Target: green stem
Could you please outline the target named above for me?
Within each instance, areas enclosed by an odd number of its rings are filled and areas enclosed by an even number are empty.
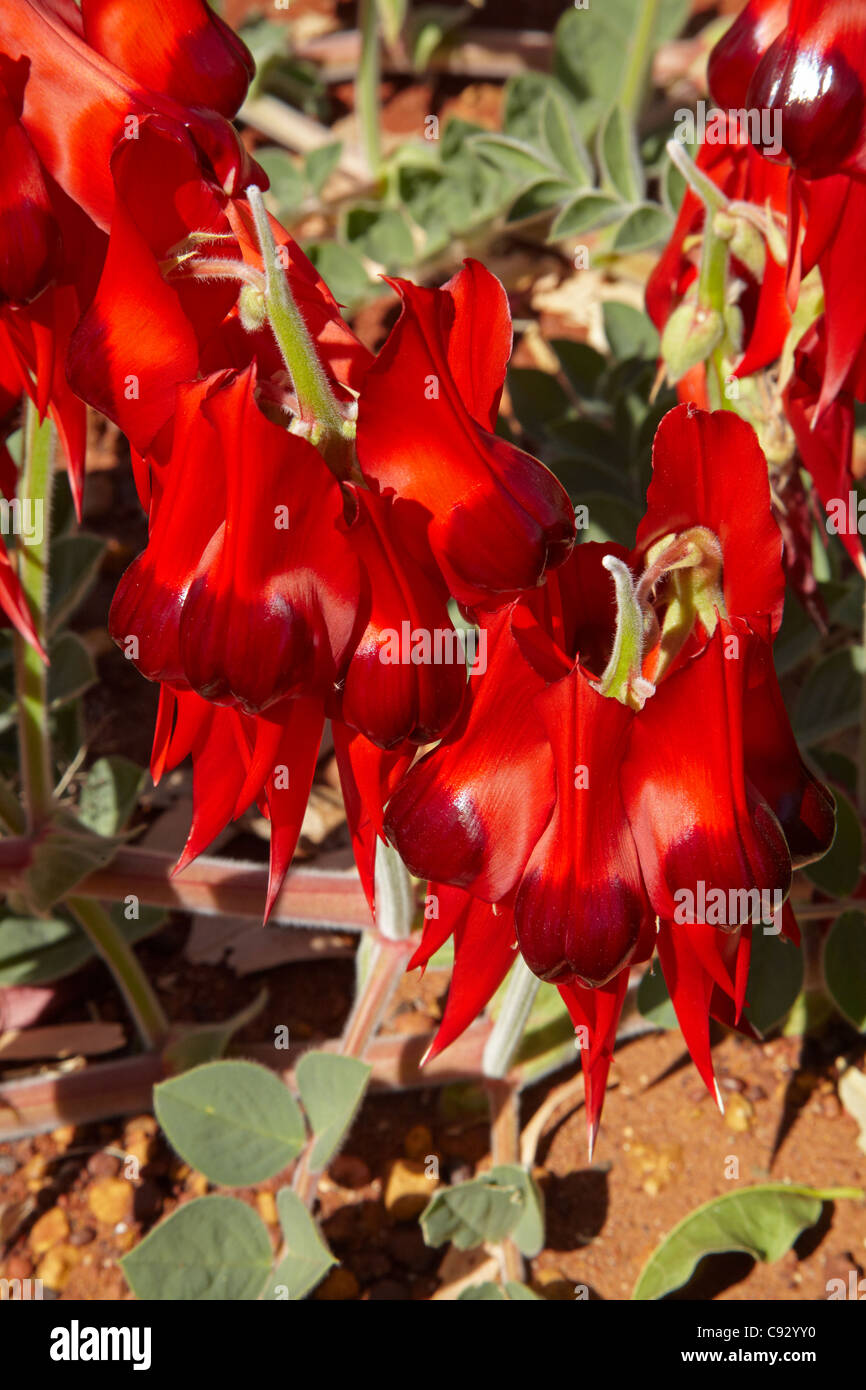
[[[49,726],[46,664],[41,654],[17,632],[14,641],[14,654],[22,784],[28,831],[32,833],[38,830],[50,816],[53,796],[53,767]],[[46,640],[48,589],[48,569],[54,445],[53,427],[47,419],[40,424],[35,404],[27,402],[24,457],[18,492],[19,501],[42,507],[41,537],[38,542],[20,544],[18,551],[18,570],[21,586],[30,608],[35,632],[44,650]]]
[[[15,665],[22,775],[27,829],[32,837],[52,816],[54,783],[46,665],[36,648],[15,634]],[[19,579],[31,610],[34,630],[44,649],[46,639],[54,443],[54,432],[49,420],[40,424],[33,404],[28,404],[23,465],[18,498],[42,503],[41,540],[19,547]],[[109,969],[128,1004],[146,1046],[157,1046],[165,1039],[168,1022],[147,978],[128,944],[98,902],[72,897],[66,901]],[[8,796],[0,792],[0,815],[17,830],[21,822],[20,809],[10,806]]]
[[[356,84],[356,108],[359,114],[364,149],[371,174],[374,178],[378,176],[382,164],[379,97],[380,83],[380,55],[377,4],[377,0],[359,0],[359,23],[361,38],[361,55]]]
[[[518,953],[511,972],[500,1011],[484,1050],[482,1068],[484,1076],[496,1080],[506,1077],[520,1044],[525,1026],[540,984],[539,978],[533,974]]]
[[[639,114],[643,100],[647,76],[654,50],[653,40],[661,0],[643,0],[640,10],[640,15],[631,46],[631,54],[620,92],[619,104],[634,121]]]
[[[67,905],[79,922],[97,953],[108,967],[134,1019],[144,1046],[149,1049],[158,1049],[164,1044],[169,1030],[169,1022],[149,981],[131,947],[100,904],[95,901],[71,896],[67,901]]]
[[[305,321],[291,294],[286,268],[281,264],[260,190],[251,185],[246,192],[253,216],[265,270],[265,307],[274,336],[292,379],[302,420],[322,434],[338,437],[345,442],[347,438],[346,422],[323,369]]]

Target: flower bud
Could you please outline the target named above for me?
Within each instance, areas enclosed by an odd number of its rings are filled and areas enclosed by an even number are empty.
[[[707,358],[722,339],[724,332],[723,318],[717,311],[706,308],[688,300],[676,308],[669,318],[662,335],[661,354],[666,364],[671,381],[676,382],[692,368]]]

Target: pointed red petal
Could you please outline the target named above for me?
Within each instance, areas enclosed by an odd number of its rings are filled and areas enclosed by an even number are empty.
[[[511,913],[504,910],[496,913],[492,907],[453,888],[440,887],[440,915],[452,921],[455,940],[455,960],[447,1002],[440,1026],[425,1059],[430,1060],[456,1039],[483,1009],[504,979],[515,959],[515,939]]]

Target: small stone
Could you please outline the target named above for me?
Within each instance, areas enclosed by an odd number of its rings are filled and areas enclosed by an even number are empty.
[[[359,1157],[349,1154],[339,1154],[332,1162],[328,1170],[329,1174],[333,1181],[341,1187],[354,1190],[362,1188],[368,1185],[371,1179],[371,1175],[369,1167],[365,1161]]]
[[[55,1205],[37,1220],[30,1231],[28,1243],[35,1256],[42,1255],[56,1245],[67,1240],[69,1233],[69,1224],[65,1212]]]
[[[131,1216],[133,1203],[133,1188],[125,1179],[116,1177],[106,1177],[97,1180],[91,1187],[87,1195],[88,1207],[97,1220],[106,1225],[114,1226],[119,1222],[128,1220]]]
[[[51,1138],[60,1150],[64,1151],[70,1147],[74,1141],[76,1133],[76,1127],[73,1125],[64,1125],[51,1132]]]
[[[750,1129],[754,1116],[754,1108],[750,1101],[743,1095],[739,1093],[734,1093],[726,1101],[724,1120],[727,1127],[736,1133],[745,1133]]]
[[[343,1301],[356,1298],[360,1290],[357,1278],[351,1271],[342,1266],[338,1266],[331,1271],[317,1288],[313,1295],[316,1300],[329,1301]]]
[[[278,1225],[279,1219],[274,1193],[268,1191],[262,1191],[256,1194],[255,1203],[259,1214],[266,1225]]]
[[[42,1280],[46,1288],[59,1292],[64,1290],[75,1267],[81,1259],[80,1251],[70,1244],[61,1244],[55,1246],[45,1254],[36,1269],[36,1277]]]
[[[383,1200],[386,1211],[397,1221],[410,1221],[415,1219],[428,1203],[438,1185],[437,1181],[427,1176],[425,1163],[418,1160],[397,1159],[391,1164],[385,1185]]]
[[[128,1151],[130,1142],[135,1134],[142,1134],[152,1137],[156,1136],[159,1130],[159,1126],[155,1116],[148,1114],[142,1114],[131,1119],[124,1125],[123,1144],[124,1149]]]
[[[184,1185],[187,1192],[194,1196],[198,1197],[206,1195],[209,1187],[209,1182],[207,1178],[203,1173],[196,1171],[191,1171]]]
[[[19,1165],[12,1155],[4,1154],[0,1154],[0,1177],[7,1177],[11,1176],[16,1172]]]
[[[155,1144],[153,1137],[143,1133],[136,1133],[131,1136],[126,1146],[126,1156],[135,1160],[139,1171],[149,1163],[154,1154]]]
[[[33,1270],[33,1265],[29,1258],[23,1253],[16,1253],[8,1257],[2,1274],[8,1279],[23,1279],[31,1277]]]
[[[404,1153],[409,1160],[421,1160],[431,1153],[433,1144],[432,1133],[426,1125],[419,1124],[414,1126],[409,1130],[404,1139]]]
[[[37,1192],[43,1186],[48,1166],[47,1158],[42,1154],[37,1153],[25,1164],[21,1171],[30,1192]]]
[[[117,1157],[102,1151],[91,1154],[87,1162],[87,1171],[93,1178],[116,1177],[120,1168],[120,1163]]]

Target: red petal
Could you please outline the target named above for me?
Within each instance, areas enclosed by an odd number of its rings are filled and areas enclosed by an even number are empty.
[[[689,1053],[705,1084],[720,1104],[720,1095],[714,1074],[710,1038],[710,1006],[713,993],[713,979],[703,967],[691,944],[691,927],[662,921],[659,925],[657,948],[665,979]]]
[[[512,326],[507,296],[501,282],[477,260],[466,259],[463,267],[443,288],[442,293],[450,295],[454,306],[453,327],[447,338],[448,362],[458,390],[469,413],[476,422],[491,430],[495,428],[507,365],[512,349]]]
[[[555,981],[576,977],[586,985],[603,985],[620,970],[632,954],[642,928],[651,919],[634,842],[630,834],[616,775],[635,715],[628,707],[595,691],[579,667],[537,697],[536,706],[543,718],[555,760],[557,794],[553,813],[527,864],[515,902],[515,922],[521,951],[530,968],[544,979]]]
[[[553,768],[545,730],[533,707],[533,697],[544,688],[544,681],[523,658],[511,632],[509,612],[498,613],[488,626],[488,670],[472,681],[466,709],[448,738],[407,773],[387,807],[386,833],[414,875],[454,883],[487,900],[498,901],[516,884],[528,857],[551,812],[554,795]]]
[[[54,278],[59,268],[61,252],[60,233],[49,198],[40,161],[0,81],[0,301],[7,300],[20,305],[34,299]]]
[[[607,1081],[614,1051],[618,1024],[628,986],[629,970],[623,970],[611,980],[598,988],[588,989],[575,982],[557,985],[580,1038],[581,1030],[585,1030],[587,1045],[580,1048],[581,1064],[585,1082],[585,1107],[587,1119],[589,1157],[591,1161],[602,1113]]]
[[[185,133],[175,134],[153,119],[142,124],[137,140],[122,143],[112,163],[117,192],[107,255],[96,295],[72,338],[68,364],[69,379],[75,391],[121,427],[137,451],[145,453],[160,429],[172,416],[177,385],[197,376],[200,340],[211,335],[237,297],[237,287],[230,284],[166,283],[158,260],[192,229],[227,230],[219,199],[203,178],[191,141]]]
[[[287,704],[277,762],[266,784],[266,795],[271,827],[270,866],[268,890],[264,916],[265,922],[273,907],[291,863],[300,831],[316,767],[324,723],[324,713],[320,702],[314,699],[298,699]]]
[[[647,495],[647,511],[637,530],[637,547],[643,551],[663,536],[697,526],[706,527],[720,539],[723,551],[723,579],[728,614],[749,619],[771,613],[775,630],[779,627],[784,600],[784,577],[781,565],[782,539],[771,509],[767,464],[753,429],[730,410],[708,414],[689,405],[680,405],[667,413],[657,429],[653,449],[653,474]]]
[[[201,0],[134,0],[82,0],[81,12],[87,43],[137,82],[192,106],[211,107],[230,117],[239,109],[256,68],[250,53],[233,31]]]
[[[429,1061],[440,1053],[463,1032],[487,1004],[507,974],[515,958],[514,931],[510,911],[495,912],[494,908],[453,888],[439,887],[440,918],[452,922],[455,941],[455,960],[447,1002],[437,1034],[424,1060]]]
[[[725,894],[722,925],[737,926],[745,906],[730,894],[738,890],[787,893],[792,879],[789,852],[776,819],[763,801],[754,801],[747,788],[744,766],[743,707],[751,644],[758,641],[743,628],[736,631],[721,622],[703,651],[662,682],[633,722],[627,756],[622,764],[621,781],[628,815],[653,909],[658,916],[669,921],[704,920],[702,904],[714,889]]]
[[[415,754],[416,749],[384,751],[358,733],[335,721],[332,728],[340,780],[355,860],[366,896],[375,920],[374,870],[377,841],[380,835],[384,840],[382,812],[400,778],[409,766]]]
[[[205,395],[216,385],[214,378],[187,386],[177,392],[170,459],[161,476],[159,492],[152,513],[148,546],[123,575],[112,603],[109,624],[113,639],[125,650],[132,651],[129,639],[136,638],[139,650],[131,658],[146,678],[186,682],[179,642],[181,609],[200,558],[225,516],[225,487],[219,461],[218,440],[200,408]]]
[[[788,9],[788,0],[750,0],[711,51],[708,62],[707,77],[711,94],[720,107],[727,110],[745,108],[749,83],[762,56],[785,26]]]
[[[330,691],[344,662],[356,620],[358,596],[357,562],[338,523],[342,515],[341,489],[319,453],[308,441],[268,421],[255,404],[252,367],[209,395],[202,409],[222,452],[226,479],[226,521],[203,554],[184,601],[180,625],[180,646],[184,672],[191,686],[211,701],[235,701],[253,714],[288,695]]]
[[[363,578],[360,637],[355,643],[340,699],[341,718],[385,749],[405,742],[428,743],[438,740],[455,718],[467,690],[466,651],[459,643],[447,609],[448,595],[429,552],[424,515],[410,503],[364,491],[354,494],[358,512],[347,536],[360,562]]]
[[[462,398],[452,359],[474,406],[489,394],[489,380],[481,391],[478,377],[470,377],[467,361],[477,356],[475,344],[488,332],[501,337],[501,318],[468,323],[467,316],[476,303],[489,315],[488,296],[453,294],[447,290],[429,290],[394,281],[404,300],[401,316],[365,380],[359,408],[357,451],[365,478],[422,505],[431,517],[430,543],[453,595],[467,604],[510,595],[539,583],[546,568],[564,561],[574,540],[573,511],[562,486],[540,463],[479,425]]]

